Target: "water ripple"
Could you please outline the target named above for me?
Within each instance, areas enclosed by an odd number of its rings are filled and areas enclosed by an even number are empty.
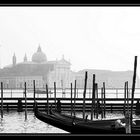
[[[1,135],[3,133],[7,134],[5,133],[11,134],[16,133],[20,134],[29,133],[41,133],[41,134],[60,133],[62,134],[69,133],[65,131],[58,128],[52,126],[48,124],[41,121],[35,117],[32,111],[28,111],[27,120],[25,120],[25,112],[20,112],[20,113],[15,111],[11,111],[9,112],[4,112],[3,119],[0,119],[0,131]],[[106,119],[111,118],[116,118],[123,117],[123,114],[119,112],[113,113],[108,112],[107,114],[106,112]],[[75,116],[82,117],[82,113],[75,114],[77,115]],[[85,113],[88,115],[88,119],[90,119],[90,117],[91,113]],[[99,115],[99,119],[102,119],[101,116],[102,115]],[[71,114],[69,113],[65,112],[67,113],[65,114]]]
[[[8,113],[6,111],[4,114],[3,119],[0,120],[0,133],[46,133],[44,134],[49,133],[67,133],[67,132],[52,126],[41,121],[36,118],[35,117],[33,113],[34,112],[28,112],[27,120],[25,120],[25,114],[26,113],[22,112],[19,113],[15,111],[14,113],[13,111]]]

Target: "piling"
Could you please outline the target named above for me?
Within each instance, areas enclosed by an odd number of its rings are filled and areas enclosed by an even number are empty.
[[[98,83],[95,83],[96,96],[97,100],[98,98]]]
[[[85,73],[85,82],[84,87],[83,100],[83,119],[85,119],[85,102],[86,94],[87,82],[87,70]]]
[[[33,91],[34,95],[33,93],[34,97],[33,95],[34,100],[33,111],[34,111],[36,98],[35,94],[36,96],[35,85],[35,80],[33,80]]]
[[[126,83],[126,93],[127,107],[127,111],[125,111],[126,127],[125,128],[126,130],[126,134],[130,134],[131,132],[131,120],[130,116],[131,118],[129,111],[130,113],[129,108],[129,101],[128,88],[128,80]]]
[[[56,109],[56,82],[54,82],[54,97],[55,107],[55,111]]]
[[[24,93],[25,95],[25,120],[27,120],[27,102],[26,89],[26,82],[24,83],[25,89]]]
[[[104,105],[104,112],[103,110],[104,114],[103,113],[104,117],[105,119],[106,117],[106,103],[105,90],[105,82],[103,82],[103,93]]]
[[[126,112],[126,83],[125,81],[124,90],[124,116]]]
[[[125,113],[129,111],[129,102],[128,89],[128,81],[125,82],[124,91],[124,116],[125,114]]]
[[[1,118],[3,118],[3,82],[1,82]]]
[[[72,82],[71,85],[71,115],[72,117],[73,107],[72,101],[72,97],[73,91],[72,93],[73,88],[72,87]]]
[[[93,110],[95,113],[95,74],[93,74],[93,78],[92,87],[92,97],[91,110],[91,120],[93,120]]]
[[[98,84],[96,82],[95,87],[95,92],[96,90],[95,94],[96,93],[95,97],[97,101],[96,106],[96,118],[97,120],[100,112],[100,107],[98,103],[99,103],[98,96]]]
[[[101,114],[101,118],[103,118],[103,102],[104,104],[103,99],[103,86],[101,89],[101,100],[102,108],[101,106],[102,111]]]
[[[130,115],[131,122],[131,128],[132,126],[133,112],[133,108],[134,94],[135,90],[136,76],[137,62],[137,56],[135,56],[134,64],[134,68],[133,79],[132,88],[132,92],[131,105],[131,114],[130,112],[131,116]]]
[[[128,85],[128,80],[126,83],[126,93],[127,105],[127,112],[129,112],[129,98]]]
[[[75,110],[76,98],[76,81],[75,79],[74,91],[74,117],[76,114],[75,115]]]
[[[48,90],[48,85],[46,83],[46,89],[47,101],[47,114],[49,114],[49,103]]]

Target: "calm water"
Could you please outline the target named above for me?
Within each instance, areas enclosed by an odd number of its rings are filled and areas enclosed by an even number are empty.
[[[28,112],[27,119],[25,122],[25,112],[21,112],[19,113],[15,111],[12,111],[8,113],[6,111],[4,114],[3,119],[0,119],[0,133],[46,133],[44,134],[49,133],[47,134],[52,133],[69,133],[67,132],[62,130],[47,124],[39,120],[34,116],[33,112]]]
[[[25,122],[25,112],[21,112],[19,113],[15,111],[12,111],[8,112],[4,112],[4,114],[3,119],[0,119],[0,133],[3,134],[3,133],[6,134],[6,133],[11,134],[15,133],[18,134],[32,133],[51,134],[69,134],[69,133],[65,131],[58,128],[54,127],[39,120],[35,117],[32,111],[28,112],[27,119]],[[112,114],[111,113],[107,113],[106,119],[111,118],[118,118],[124,116],[121,113],[117,112]],[[81,117],[82,117],[82,114],[77,113],[76,116]],[[88,119],[90,119],[90,114],[86,113],[88,114]],[[100,116],[99,119],[101,119]]]

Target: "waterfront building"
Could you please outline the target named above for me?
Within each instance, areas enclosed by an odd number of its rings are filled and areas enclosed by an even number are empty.
[[[124,85],[127,80],[128,82],[129,89],[130,88],[132,88],[133,72],[134,71],[119,71],[103,70],[89,69],[86,69],[78,71],[75,78],[77,81],[77,87],[84,87],[85,71],[88,71],[88,77],[87,84],[87,88],[92,88],[93,74],[95,74],[95,82],[98,83],[98,87],[100,88],[103,87],[103,82],[105,82],[105,86],[108,88],[124,88]],[[136,88],[139,88],[140,86],[140,80],[137,74],[136,79]]]
[[[59,88],[65,89],[66,88],[70,88],[70,84],[73,83],[74,83],[75,78],[73,70],[72,72],[70,66],[71,65],[70,62],[69,62],[64,59],[64,55],[61,60],[57,61],[56,61],[54,70],[49,72],[48,77],[48,83],[50,87],[53,87],[54,81],[56,82],[56,86]]]
[[[78,88],[84,88],[85,76],[85,71],[89,71],[88,72],[87,88],[92,88],[93,75],[94,73],[96,77],[95,82],[98,83],[98,87],[100,88],[103,86],[103,82],[105,82],[106,86],[106,88],[123,88],[126,81],[128,81],[130,89],[132,87],[133,71],[115,71],[105,70],[87,69],[81,70],[77,72],[72,71],[71,68],[71,63],[64,58],[64,56],[59,60],[50,61],[48,60],[46,55],[42,50],[40,45],[39,44],[37,51],[32,55],[31,60],[28,60],[26,53],[23,59],[23,62],[17,63],[17,58],[15,52],[12,58],[12,64],[4,67],[5,68],[0,69],[0,82],[3,82],[4,88],[24,88],[24,83],[26,82],[27,89],[28,88],[33,88],[33,80],[35,80],[36,86],[36,88],[45,88],[45,87],[47,83],[49,88],[54,88],[54,82],[56,82],[56,87],[58,88],[67,89],[65,88],[70,88],[70,84],[72,83],[74,88],[74,81],[76,80],[77,85],[75,86]],[[136,87],[139,87],[140,83],[139,77],[137,75],[136,82]]]
[[[68,86],[72,80],[72,72],[70,69],[70,62],[65,60],[63,55],[61,60],[52,61],[48,61],[45,53],[44,53],[39,45],[37,52],[36,52],[32,55],[32,59],[30,62],[27,58],[27,57],[26,53],[23,59],[23,62],[18,63],[17,64],[16,59],[17,61],[15,52],[12,59],[12,64],[4,67],[4,68],[0,70],[0,82],[3,82],[4,88],[23,88],[24,86],[25,81],[26,83],[27,88],[33,88],[33,80],[35,80],[36,86],[36,88],[45,88],[46,83],[51,88],[53,88],[53,83],[56,82],[57,84],[57,88],[61,88],[62,87],[64,88]]]

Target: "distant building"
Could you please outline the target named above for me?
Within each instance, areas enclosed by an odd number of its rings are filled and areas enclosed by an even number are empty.
[[[41,76],[17,76],[19,75],[15,76],[1,77],[0,78],[0,82],[4,82],[3,83],[4,88],[24,88],[24,84],[26,81],[26,85],[28,89],[29,88],[33,87],[33,80],[36,80],[36,88],[44,87],[43,86],[43,77]]]
[[[70,66],[71,65],[70,62],[66,61],[64,58],[64,56],[61,60],[56,62],[54,70],[49,72],[48,79],[48,85],[49,83],[50,87],[53,87],[54,81],[56,82],[56,86],[62,88],[62,89],[67,88],[69,87],[70,89],[70,83],[73,83],[75,79],[74,72],[71,71]]]
[[[49,87],[53,87],[53,83],[56,82],[57,84],[58,82],[57,87],[62,87],[62,85],[58,83],[61,81],[62,81],[64,87],[67,86],[68,86],[69,82],[68,82],[71,77],[72,77],[71,74],[72,73],[70,69],[70,62],[66,61],[63,56],[62,60],[52,61],[47,61],[47,57],[46,57],[45,53],[43,53],[40,46],[39,45],[37,52],[35,52],[32,56],[32,60],[30,61],[28,61],[26,53],[23,59],[23,62],[19,63],[16,63],[16,57],[15,52],[12,59],[12,64],[7,66],[0,70],[0,82],[3,82],[5,88],[24,88],[24,82],[26,82],[27,89],[28,88],[33,88],[33,80],[37,81],[36,82],[36,87],[38,88],[44,88],[47,83]],[[67,80],[64,79],[67,78]]]
[[[75,86],[78,88],[84,88],[85,76],[85,71],[88,71],[88,75],[87,88],[92,88],[93,75],[94,73],[96,77],[95,82],[98,83],[98,87],[100,88],[103,86],[103,82],[105,82],[107,88],[117,88],[124,87],[124,84],[127,80],[130,88],[132,84],[133,75],[133,71],[129,71],[121,72],[117,71],[101,70],[89,69],[81,70],[77,72],[73,72],[71,69],[71,64],[69,61],[65,60],[64,55],[61,60],[49,61],[48,61],[45,53],[44,53],[39,45],[38,49],[37,50],[32,56],[32,60],[30,62],[28,59],[26,53],[23,59],[23,62],[17,63],[16,55],[15,52],[12,58],[12,64],[4,67],[3,69],[0,69],[0,82],[3,82],[4,88],[24,88],[24,83],[26,82],[27,89],[28,88],[33,88],[33,80],[37,81],[36,82],[36,88],[45,88],[45,85],[48,84],[48,87],[53,88],[54,86],[54,82],[56,82],[56,87],[59,88],[65,89],[66,88],[70,88],[70,84],[73,83],[73,88],[74,86],[74,81],[76,80],[77,85]],[[140,81],[137,75],[136,87],[139,87],[140,83]]]
[[[127,80],[128,82],[129,89],[130,88],[132,88],[133,72],[134,71],[117,71],[103,70],[87,69],[83,70],[82,70],[78,72],[77,71],[76,77],[75,77],[77,81],[77,87],[84,87],[85,71],[88,71],[88,75],[87,86],[88,88],[92,88],[93,74],[95,74],[95,82],[98,83],[98,87],[100,88],[103,87],[103,82],[105,82],[106,87],[109,88],[124,88],[124,85]],[[136,76],[136,88],[140,87],[140,80],[138,76]]]

